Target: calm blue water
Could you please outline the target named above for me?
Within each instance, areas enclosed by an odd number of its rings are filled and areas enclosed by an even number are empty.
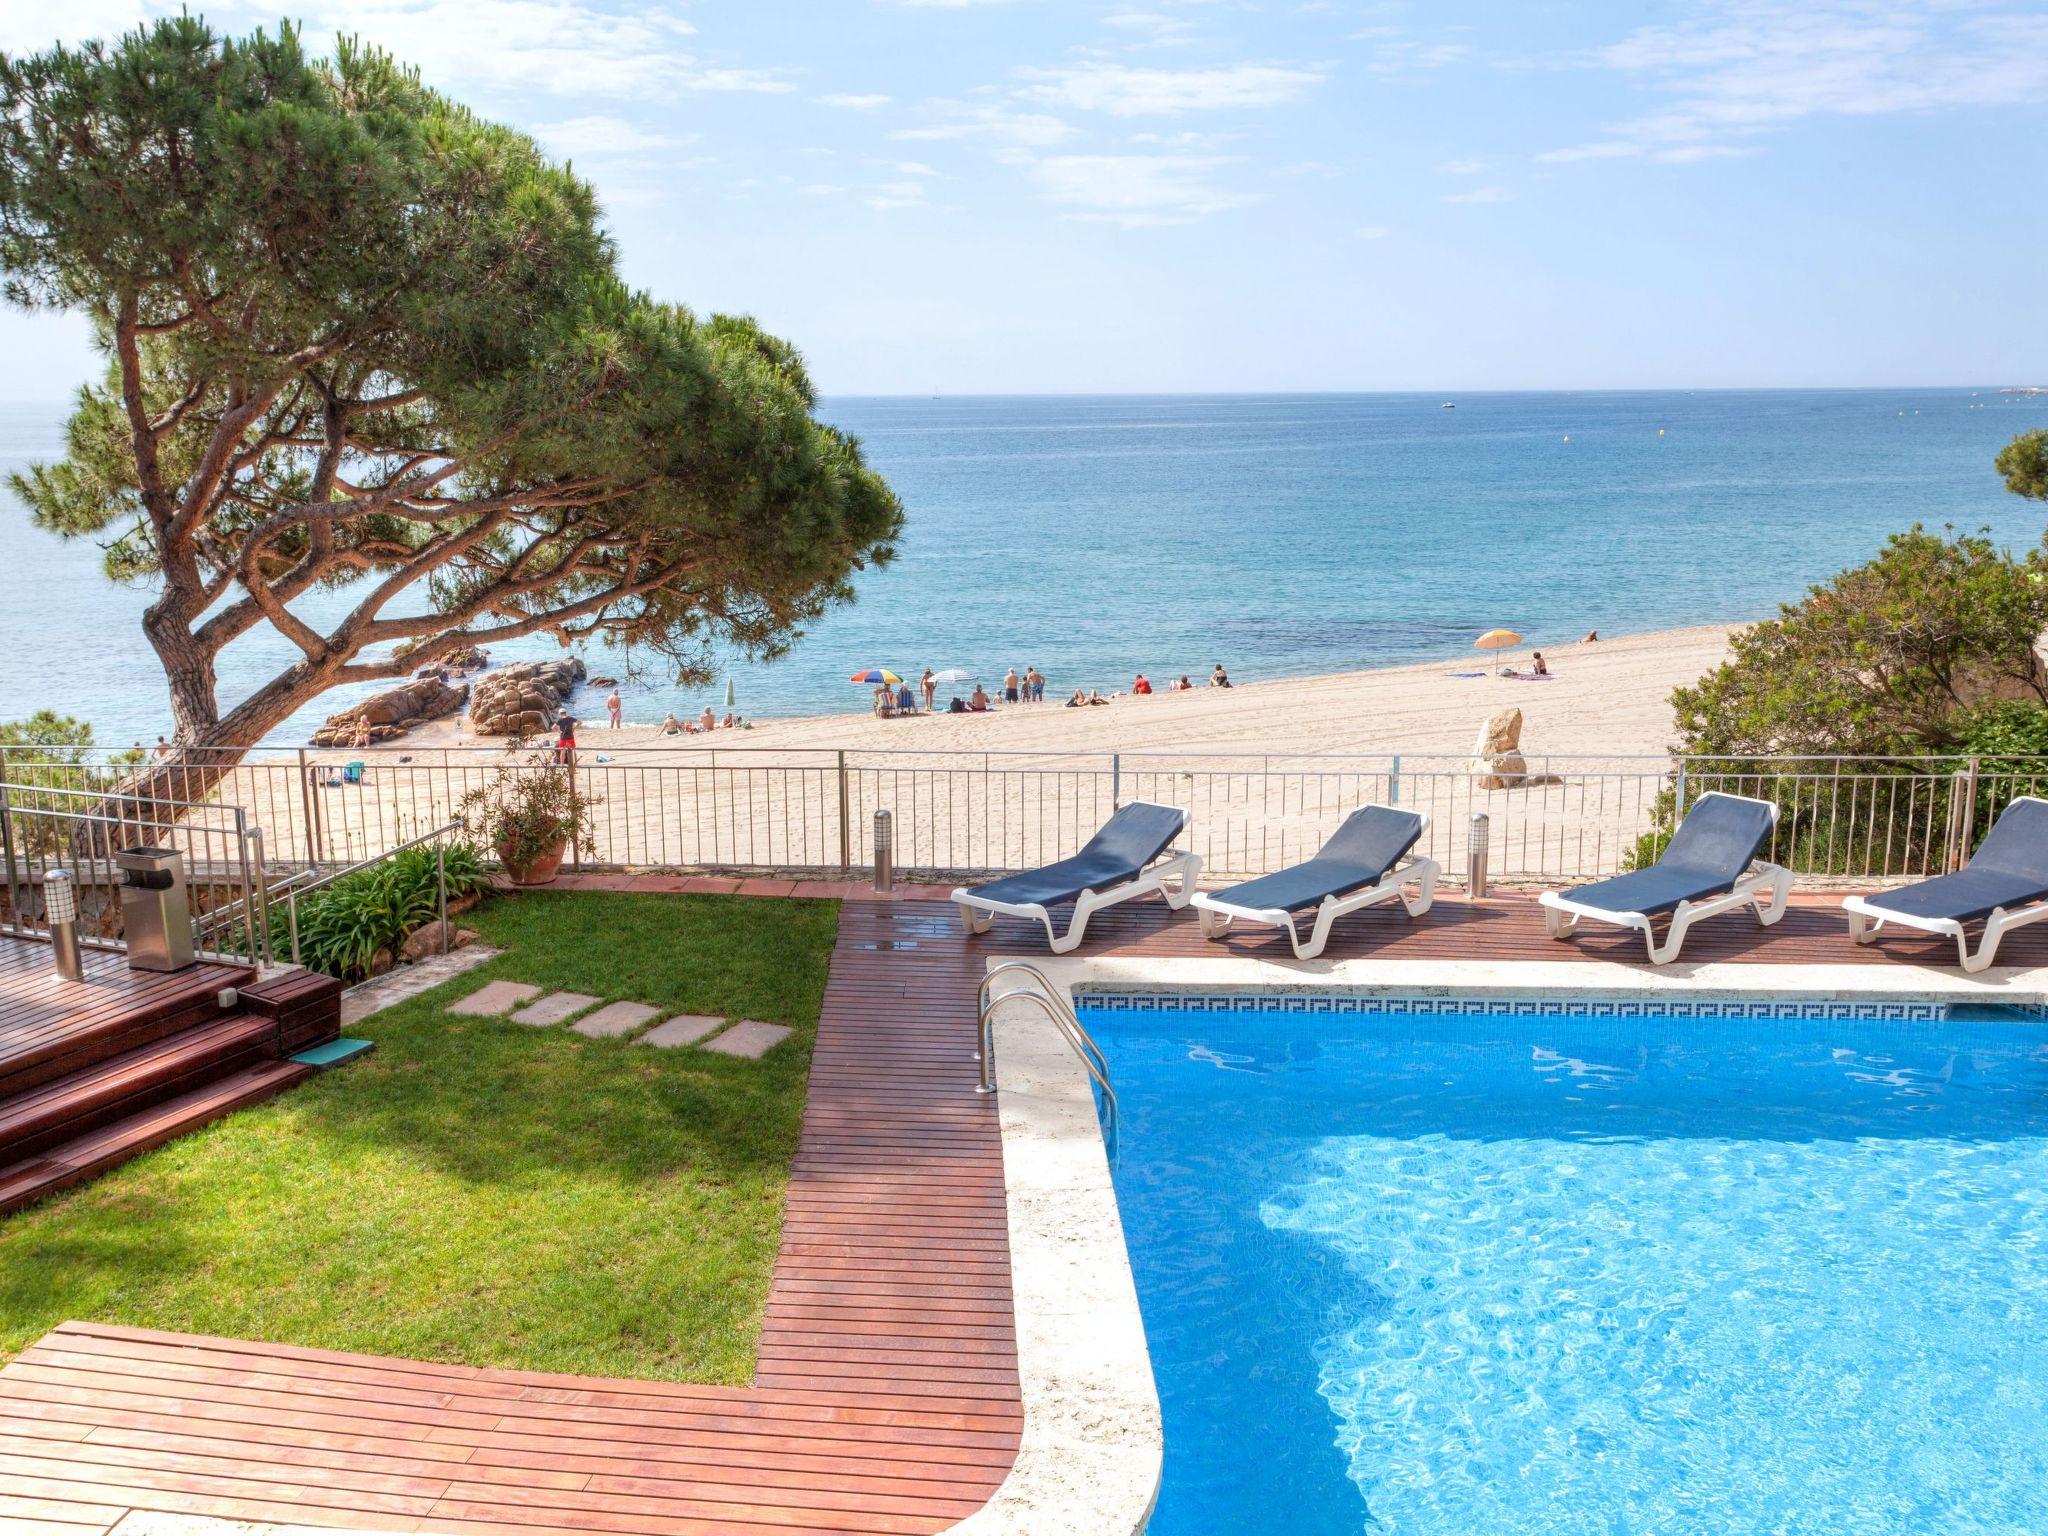
[[[1467,395],[1447,412],[1436,395],[832,399],[823,414],[857,434],[904,499],[911,519],[899,562],[859,581],[860,602],[824,621],[779,665],[733,665],[743,711],[758,716],[865,708],[868,696],[843,681],[856,668],[971,667],[994,679],[1010,664],[1036,663],[1057,688],[1126,686],[1133,672],[1200,674],[1221,659],[1239,681],[1458,655],[1480,629],[1511,624],[1539,645],[1605,633],[1762,616],[1914,522],[1984,525],[2021,548],[2040,537],[2041,509],[2004,494],[1990,463],[2003,442],[2048,418],[2048,401],[1966,390]],[[165,723],[160,679],[135,625],[147,594],[107,589],[92,552],[29,531],[19,508],[0,491],[0,654],[37,660],[5,669],[0,719],[45,703],[96,719],[109,739],[153,735]],[[0,405],[0,472],[60,450],[63,407]],[[291,659],[276,637],[261,632],[231,648],[220,668],[228,703]],[[690,712],[723,690],[679,691],[654,674],[628,687],[630,720]],[[306,720],[344,706],[340,693],[279,735],[301,741]],[[345,606],[332,595],[302,605],[315,620]],[[544,638],[512,649],[553,655]]]
[[[1083,1017],[1108,1054],[1124,1115],[1116,1184],[1164,1408],[1167,1459],[1154,1536],[1218,1536],[1264,1530],[1409,1536],[1887,1536],[2048,1531],[2048,1025],[1981,1009],[1977,1022],[1903,1023],[1087,1011]]]

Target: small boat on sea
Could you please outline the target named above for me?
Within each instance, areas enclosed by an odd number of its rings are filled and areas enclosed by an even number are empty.
[[[1446,401],[1441,404],[1440,409],[1448,410],[1455,409],[1455,403],[1450,401]]]

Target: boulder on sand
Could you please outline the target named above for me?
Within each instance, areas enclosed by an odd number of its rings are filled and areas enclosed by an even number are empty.
[[[346,747],[352,745],[360,725],[367,724],[373,744],[398,738],[417,725],[458,712],[469,699],[469,688],[452,686],[444,678],[423,677],[374,696],[328,718],[324,726],[313,733],[309,743],[316,747]]]
[[[474,684],[470,700],[470,728],[481,735],[530,736],[549,728],[563,699],[587,676],[583,661],[573,657],[561,660],[521,663],[485,675]]]
[[[1519,707],[1509,706],[1498,711],[1484,722],[1476,739],[1470,766],[1475,789],[1490,790],[1518,788],[1561,782],[1555,775],[1531,775],[1520,742],[1524,715]]]

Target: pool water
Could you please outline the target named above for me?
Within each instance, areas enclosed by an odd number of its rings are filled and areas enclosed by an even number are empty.
[[[1591,1017],[1564,1004],[1543,1016],[1158,1006],[1158,999],[1082,999],[1082,1018],[1108,1055],[1122,1110],[1116,1184],[1164,1412],[1167,1451],[1155,1536],[1273,1531],[1431,1536],[1670,1536],[2048,1531],[2048,1022],[1998,1010],[1890,1019],[1818,1009],[1757,1018]]]

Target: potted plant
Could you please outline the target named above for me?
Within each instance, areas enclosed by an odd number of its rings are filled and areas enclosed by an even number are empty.
[[[503,766],[488,782],[466,793],[459,805],[463,819],[482,844],[495,850],[508,879],[520,886],[544,885],[554,880],[571,846],[586,854],[595,854],[595,841],[588,827],[589,813],[601,800],[579,792],[572,768],[552,761],[552,754],[537,751],[522,764]]]

